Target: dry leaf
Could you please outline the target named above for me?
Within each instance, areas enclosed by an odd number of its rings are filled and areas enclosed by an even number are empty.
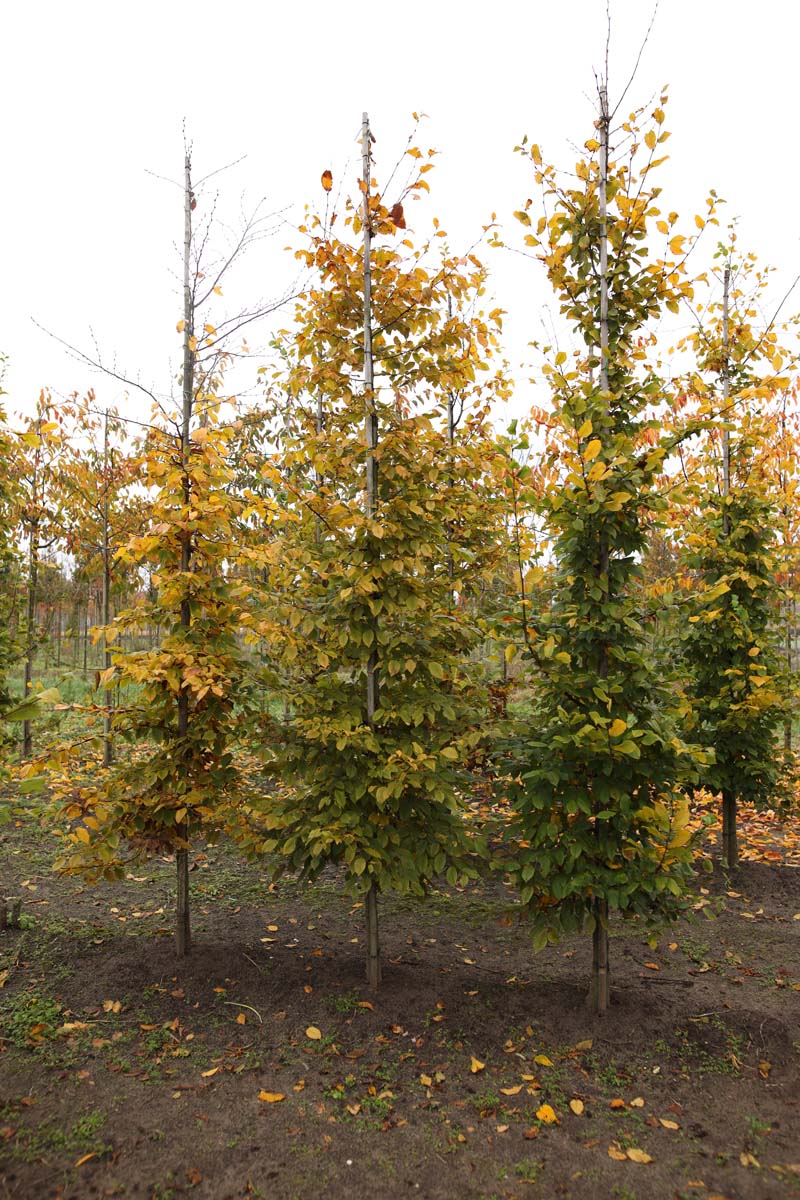
[[[675,1131],[680,1129],[680,1125],[676,1122],[668,1119],[663,1118],[659,1118],[659,1123],[666,1129]]]
[[[583,1051],[590,1050],[593,1045],[593,1039],[586,1039],[576,1044],[574,1048],[577,1051]]]
[[[569,1107],[574,1114],[579,1116],[583,1114],[585,1107],[583,1101],[577,1098],[574,1098],[569,1101]]]
[[[607,1152],[609,1157],[616,1161],[626,1161],[627,1157],[625,1152],[623,1152],[617,1145],[610,1145]]]
[[[538,1065],[549,1067],[553,1067],[554,1063],[545,1055],[537,1055],[534,1059],[534,1063]]]
[[[420,1081],[423,1086],[428,1087],[432,1086],[434,1080],[428,1075],[424,1073],[420,1075]]]
[[[201,1075],[204,1079],[215,1075],[220,1070],[219,1066],[201,1072]]]
[[[268,1103],[277,1103],[283,1101],[286,1096],[282,1093],[275,1093],[262,1090],[259,1093],[259,1100]]]
[[[241,1025],[245,1025],[247,1020],[245,1013],[239,1013],[236,1018],[236,1023]]]
[[[186,1170],[186,1177],[191,1186],[197,1186],[203,1179],[203,1175],[195,1166]]]
[[[318,1028],[314,1026],[309,1026],[305,1031],[306,1037],[312,1040],[321,1040],[322,1034]]]
[[[77,1160],[74,1164],[74,1168],[80,1167],[82,1165],[86,1162],[98,1156],[98,1152],[91,1152],[84,1155]]]
[[[559,1119],[553,1108],[548,1104],[542,1104],[536,1112],[536,1118],[544,1124],[555,1124],[559,1123]]]
[[[361,1103],[355,1103],[351,1105],[347,1105],[347,1110],[349,1114],[354,1116],[358,1114],[361,1110]]]
[[[644,1107],[645,1103],[644,1099],[640,1097],[637,1097],[631,1100],[630,1105],[633,1108],[640,1108]]]
[[[358,1007],[370,1010],[370,1011],[374,1011],[374,1005],[369,1001],[362,1001],[358,1003]]]
[[[520,1093],[522,1090],[523,1085],[522,1084],[514,1086],[507,1088],[501,1088],[499,1089],[502,1094],[508,1096],[514,1096]]]
[[[641,1149],[633,1147],[627,1149],[627,1158],[631,1161],[641,1164],[651,1163],[653,1161],[652,1157]]]
[[[485,1064],[473,1056],[472,1055],[470,1063],[470,1069],[472,1073],[477,1073],[485,1069]]]
[[[532,1140],[536,1139],[539,1135],[539,1126],[533,1126],[523,1131],[523,1137],[527,1140]]]
[[[321,183],[323,188],[326,192],[330,192],[332,188],[332,172],[328,169],[323,171],[321,178]]]
[[[301,1092],[305,1087],[305,1080],[301,1078],[293,1087],[294,1092]]]
[[[615,1110],[618,1110],[626,1108],[626,1105],[624,1100],[620,1098],[616,1098],[610,1101],[610,1107]]]

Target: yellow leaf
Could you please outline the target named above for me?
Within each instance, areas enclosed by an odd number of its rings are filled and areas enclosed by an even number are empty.
[[[88,830],[82,826],[76,829],[75,834],[78,840],[88,845],[90,841],[90,836]]]
[[[626,1161],[627,1156],[618,1146],[612,1145],[608,1147],[608,1156],[616,1161]]]
[[[321,1040],[322,1034],[318,1028],[314,1026],[309,1026],[305,1031],[307,1037],[311,1040]]]
[[[583,1114],[585,1107],[583,1101],[577,1098],[572,1098],[569,1103],[569,1107],[574,1114],[579,1116]]]
[[[97,1157],[99,1152],[92,1152],[85,1154],[77,1160],[74,1164],[74,1168],[80,1167],[82,1165],[93,1158]]]
[[[642,1150],[634,1147],[627,1149],[627,1158],[631,1161],[642,1164],[651,1163],[653,1160],[651,1156]]]
[[[470,1063],[470,1069],[472,1073],[477,1073],[481,1071],[485,1068],[485,1064],[473,1056],[472,1055]]]
[[[200,1073],[203,1078],[208,1078],[214,1076],[220,1069],[220,1067],[215,1067]]]
[[[502,1094],[508,1096],[514,1096],[520,1093],[522,1089],[523,1085],[522,1084],[514,1086],[507,1088],[501,1088],[499,1089]]]
[[[593,425],[591,420],[587,419],[580,427],[577,432],[579,438],[589,437],[593,430]]]
[[[576,1044],[574,1048],[577,1051],[586,1051],[591,1049],[593,1045],[593,1039],[586,1039]]]
[[[293,1085],[293,1091],[298,1092],[304,1090],[305,1086],[305,1079],[300,1079],[297,1084]]]
[[[675,255],[679,255],[683,253],[683,244],[685,240],[684,235],[676,235],[670,240],[669,245],[670,252]]]
[[[538,1055],[534,1057],[534,1062],[539,1065],[549,1067],[553,1067],[554,1065],[552,1061],[545,1055]]]
[[[701,217],[699,215],[695,215],[694,219],[696,227],[699,229],[703,229],[705,225],[705,220]]]
[[[627,731],[627,724],[624,720],[617,718],[612,723],[609,728],[609,736],[617,738]]]
[[[542,1104],[536,1112],[536,1118],[541,1122],[545,1124],[554,1124],[559,1123],[559,1119],[552,1107],[548,1104]]]
[[[349,1114],[354,1116],[358,1114],[361,1110],[361,1103],[355,1103],[351,1105],[347,1105],[347,1110]]]
[[[678,1130],[680,1127],[679,1123],[675,1122],[675,1121],[663,1118],[659,1118],[660,1123],[665,1129],[672,1130]]]
[[[645,135],[645,143],[648,148],[652,150],[655,149],[656,143],[656,135],[653,130],[649,130]]]
[[[245,1025],[247,1020],[245,1013],[239,1013],[236,1018],[236,1023],[241,1025]]]
[[[182,319],[177,322],[176,329],[177,333],[181,333],[184,331],[186,323],[185,320]]]
[[[502,1134],[508,1131],[509,1125],[505,1124],[496,1126],[496,1131],[498,1134]]]
[[[429,1075],[423,1073],[420,1076],[420,1081],[424,1087],[428,1087],[432,1086],[433,1080]]]
[[[585,448],[583,455],[585,461],[590,462],[597,458],[602,448],[602,442],[596,438],[590,441]]]
[[[644,1107],[645,1103],[644,1099],[640,1097],[637,1097],[630,1101],[630,1106],[633,1108],[639,1108]]]
[[[321,179],[321,183],[323,188],[326,192],[330,192],[332,188],[332,172],[327,168],[322,174]]]
[[[268,1103],[277,1103],[283,1101],[286,1096],[282,1093],[275,1093],[262,1090],[259,1093],[259,1100]]]

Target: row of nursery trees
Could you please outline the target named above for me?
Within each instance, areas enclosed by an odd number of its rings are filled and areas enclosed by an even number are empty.
[[[0,654],[6,675],[22,659],[28,696],[7,714],[24,723],[21,788],[32,791],[46,778],[63,847],[57,867],[90,879],[117,877],[143,856],[175,852],[177,954],[190,951],[189,863],[192,845],[228,835],[248,854],[312,880],[332,863],[366,903],[368,982],[380,983],[378,895],[391,889],[421,894],[442,877],[457,885],[493,869],[514,881],[538,948],[578,928],[593,933],[592,1006],[601,1013],[609,1003],[609,916],[615,911],[649,925],[676,916],[687,902],[695,854],[690,800],[701,789],[721,798],[725,863],[737,865],[737,804],[777,807],[791,801],[796,569],[797,412],[787,325],[760,316],[767,275],[728,238],[720,244],[714,196],[688,236],[662,204],[651,174],[663,160],[663,107],[615,124],[602,88],[598,119],[574,172],[563,177],[528,143],[520,147],[543,194],[542,216],[530,201],[517,213],[529,255],[543,263],[576,348],[543,356],[547,400],[502,435],[490,423],[511,388],[499,351],[502,312],[482,310],[486,273],[475,255],[451,256],[436,220],[428,240],[412,239],[404,211],[427,191],[432,152],[408,149],[406,183],[385,195],[373,177],[372,133],[364,115],[359,187],[336,211],[330,172],[323,173],[324,212],[308,214],[297,254],[308,278],[263,377],[263,399],[248,407],[224,391],[239,321],[213,322],[222,275],[202,261],[190,156],[185,160],[183,358],[180,411],[158,409],[135,437],[123,415],[99,413],[93,396],[55,411],[46,396],[23,430],[4,430],[2,604]],[[95,690],[76,705],[33,683],[42,563],[48,556],[96,581]],[[44,712],[64,712],[61,741],[33,748],[31,723]],[[690,278],[688,256],[709,235],[716,254],[707,274]],[[657,334],[671,312],[685,331],[667,353]],[[476,772],[494,779],[494,805],[474,803]]]

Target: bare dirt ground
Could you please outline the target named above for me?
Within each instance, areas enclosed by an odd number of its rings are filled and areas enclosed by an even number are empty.
[[[653,950],[638,924],[618,922],[613,931],[614,1006],[604,1019],[590,1017],[585,1005],[590,939],[574,939],[534,956],[527,927],[509,914],[514,897],[497,884],[433,893],[424,905],[386,896],[381,906],[384,985],[375,996],[363,985],[363,910],[341,892],[335,874],[311,887],[288,880],[270,888],[265,875],[223,846],[197,853],[192,877],[195,945],[191,958],[177,963],[172,944],[173,865],[159,860],[119,884],[90,887],[51,874],[52,839],[34,824],[0,831],[0,890],[22,896],[22,929],[0,933],[0,1197],[5,1200],[105,1197],[303,1200],[307,1197],[550,1198],[637,1200],[759,1200],[800,1195],[800,874],[795,830],[753,823],[747,859],[734,877],[698,874],[698,911],[664,933]]]

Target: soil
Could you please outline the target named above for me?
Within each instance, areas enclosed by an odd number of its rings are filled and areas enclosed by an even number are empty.
[[[265,873],[220,846],[194,856],[194,949],[188,960],[176,961],[171,938],[174,865],[158,859],[119,884],[90,887],[51,874],[52,846],[46,831],[19,824],[0,835],[1,887],[23,899],[21,927],[0,934],[0,1198],[82,1200],[92,1197],[229,1199],[424,1197],[434,1200],[545,1197],[602,1200],[767,1200],[800,1195],[800,882],[795,836],[761,837],[731,880],[719,868],[698,877],[697,907],[690,918],[663,932],[655,949],[635,922],[617,922],[612,937],[613,1005],[602,1019],[585,1008],[591,939],[581,936],[533,956],[529,929],[512,913],[513,895],[497,884],[436,891],[422,904],[388,896],[381,901],[383,986],[371,995],[364,984],[363,908],[343,894],[335,873],[310,887],[288,879],[270,887]]]

